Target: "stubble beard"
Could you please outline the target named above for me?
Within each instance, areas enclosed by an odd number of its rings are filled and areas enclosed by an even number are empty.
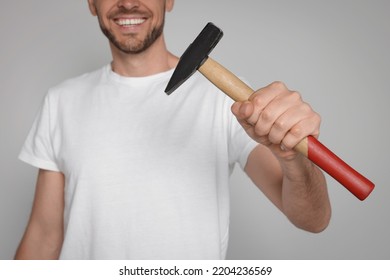
[[[98,17],[99,24],[103,33],[108,39],[111,43],[113,45],[119,50],[124,53],[129,54],[138,54],[143,52],[149,48],[162,34],[164,29],[165,17],[162,22],[159,26],[154,27],[147,35],[143,40],[136,39],[136,35],[131,34],[127,35],[127,39],[123,42],[121,42],[116,38],[114,34],[107,29],[102,22],[99,15]]]

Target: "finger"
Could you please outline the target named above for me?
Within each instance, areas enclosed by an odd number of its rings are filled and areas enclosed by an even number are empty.
[[[276,144],[280,144],[288,132],[297,124],[304,119],[309,118],[314,115],[310,108],[303,103],[296,106],[289,108],[276,119],[272,125],[269,131],[269,138],[272,143]]]
[[[242,102],[235,102],[231,107],[231,108],[232,113],[237,117],[235,118],[240,118],[240,109],[242,105]]]
[[[232,111],[235,116],[240,120],[246,120],[253,114],[253,110],[254,110],[253,106],[250,101],[246,101],[242,102],[237,102],[232,105]]]
[[[249,122],[258,124],[256,127],[258,134],[262,136],[268,134],[273,124],[280,115],[284,113],[289,107],[293,106],[301,101],[300,94],[296,92],[289,91],[283,83],[279,82],[275,82],[259,90],[250,96],[249,100],[253,103],[255,108],[254,113],[250,118]]]
[[[282,120],[281,117],[293,108],[297,106],[301,103],[300,96],[292,93],[280,95],[270,101],[264,109],[260,113],[256,127],[256,133],[261,136],[270,134],[271,131],[277,123],[277,120]],[[281,126],[276,128],[281,128],[276,132],[281,132],[280,130],[285,128],[283,122]],[[285,129],[284,132],[289,131]],[[269,140],[273,141],[272,139]],[[278,139],[281,140],[281,138]]]
[[[252,124],[256,124],[258,121],[262,112],[275,97],[274,93],[271,91],[266,87],[261,89],[260,89],[250,96],[249,99],[253,106],[254,107],[251,116],[248,117],[247,121]]]
[[[253,106],[250,102],[246,101],[244,102],[236,102],[232,105],[231,110],[232,112],[236,117],[238,121],[246,130],[250,128],[254,128],[252,124],[248,122],[248,118],[250,117],[253,112]]]
[[[289,131],[282,140],[281,143],[286,149],[292,149],[305,138],[311,135],[317,138],[319,134],[319,121],[317,120],[313,120],[313,118],[308,118],[302,120],[290,129]]]
[[[296,121],[298,121],[301,119],[290,119],[283,116],[287,115],[289,114],[284,114],[278,119],[277,119],[271,127],[268,136],[270,142],[277,145],[280,145],[287,134],[290,130],[296,123]]]

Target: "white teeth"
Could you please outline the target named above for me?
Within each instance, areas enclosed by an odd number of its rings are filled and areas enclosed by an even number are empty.
[[[118,24],[122,26],[131,25],[137,25],[141,24],[146,20],[144,19],[119,19],[117,22]]]

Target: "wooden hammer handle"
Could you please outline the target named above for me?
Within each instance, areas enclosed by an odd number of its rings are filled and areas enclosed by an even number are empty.
[[[209,57],[204,63],[198,70],[217,87],[231,98],[236,101],[247,101],[254,92],[255,91],[251,88],[231,72],[214,60]]]
[[[312,136],[308,136],[301,141],[294,149],[305,156],[322,169],[339,182],[360,200],[364,200],[372,191],[375,185],[347,164]],[[215,61],[210,58],[209,57],[199,69],[200,72],[209,80],[222,91],[236,101],[246,101],[255,92],[251,88],[231,72]]]

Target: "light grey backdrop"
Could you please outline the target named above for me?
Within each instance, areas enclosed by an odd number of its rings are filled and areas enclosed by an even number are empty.
[[[274,208],[239,170],[235,171],[231,180],[232,196],[231,239],[228,257],[232,259],[390,259],[390,212],[389,163],[389,136],[390,27],[390,1],[382,0],[275,1],[245,0],[241,1],[211,0],[186,1],[177,0],[175,10],[167,17],[166,36],[169,48],[179,56],[209,20],[224,29],[225,35],[213,53],[213,57],[237,74],[246,77],[256,89],[276,80],[282,80],[291,88],[300,91],[304,97],[323,117],[321,140],[356,168],[376,183],[376,189],[365,202],[360,202],[332,179],[327,180],[333,207],[332,223],[325,232],[315,235],[296,229]],[[2,0],[0,15],[0,130],[0,259],[11,259],[25,228],[30,211],[34,191],[36,170],[18,161],[17,155],[47,89],[65,79],[99,67],[111,61],[108,45],[94,18],[90,16],[86,0],[70,1],[43,0],[25,1]]]

